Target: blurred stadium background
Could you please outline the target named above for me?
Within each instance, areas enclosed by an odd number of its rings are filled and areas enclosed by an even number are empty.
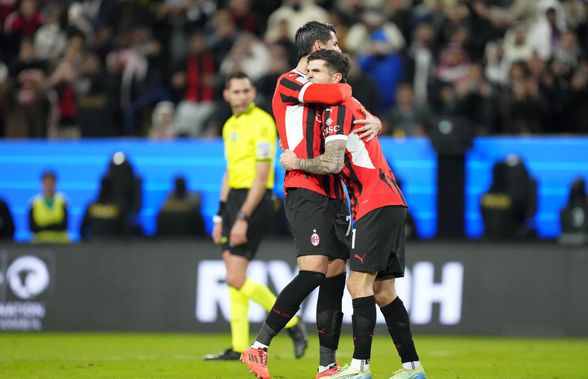
[[[424,364],[431,378],[588,378],[585,354],[588,349],[588,205],[585,182],[588,178],[588,2],[583,0],[287,0],[283,1],[221,0],[0,0],[0,194],[13,220],[13,230],[2,212],[0,222],[0,377],[89,377],[244,378],[244,368],[230,363],[203,363],[199,357],[228,347],[228,303],[223,264],[208,236],[217,206],[224,161],[220,130],[230,111],[220,95],[225,74],[239,68],[254,78],[258,91],[257,104],[268,109],[277,76],[294,66],[293,30],[312,19],[334,23],[343,49],[353,57],[355,69],[350,80],[356,96],[384,121],[381,144],[409,202],[411,217],[406,278],[398,285],[409,311]],[[71,245],[32,245],[28,217],[30,200],[41,191],[40,176],[46,169],[57,173],[57,189],[68,197],[68,233]],[[281,209],[283,170],[276,165],[276,225],[251,268],[250,274],[279,292],[295,272],[294,247]],[[85,216],[99,196],[101,179],[118,170],[130,208],[124,231],[100,235]],[[317,356],[316,339],[302,361],[293,360],[288,342],[279,338],[274,362],[279,378],[312,377]],[[374,356],[374,373],[379,377],[389,373],[383,362],[398,364],[380,323]],[[179,176],[186,181],[190,217],[169,215],[168,202],[177,192]],[[313,324],[315,296],[309,298],[301,311],[310,328]],[[250,307],[253,333],[265,316],[261,307]],[[349,335],[342,338],[341,359],[348,359],[352,349]],[[345,297],[345,331],[350,331],[350,299]],[[169,231],[170,219],[184,227]]]

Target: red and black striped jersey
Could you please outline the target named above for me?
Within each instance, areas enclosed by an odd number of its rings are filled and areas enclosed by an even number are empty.
[[[322,136],[322,114],[324,105],[331,105],[340,104],[351,97],[351,87],[346,84],[314,84],[308,81],[305,75],[295,69],[282,75],[278,79],[272,102],[273,112],[276,123],[282,149],[288,149],[292,151],[300,158],[314,158],[324,153],[324,140]],[[288,188],[305,188],[333,198],[343,198],[344,194],[340,178],[336,175],[316,175],[298,171],[287,171],[285,175],[284,188],[286,195]]]
[[[368,212],[381,207],[394,205],[399,206],[407,206],[406,202],[401,191],[396,182],[395,176],[387,163],[377,137],[366,143],[354,131],[355,127],[362,127],[353,123],[356,119],[364,119],[366,115],[361,111],[362,106],[356,99],[352,98],[339,105],[326,108],[323,115],[324,123],[323,131],[325,142],[341,139],[347,142],[344,161],[344,165],[341,175],[347,187],[351,204],[353,220],[357,221]]]

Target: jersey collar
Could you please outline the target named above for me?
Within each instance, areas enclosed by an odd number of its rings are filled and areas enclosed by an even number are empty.
[[[247,110],[240,114],[240,115],[234,117],[237,118],[238,118],[244,115],[248,114],[252,111],[254,107],[256,107],[255,103],[253,102],[251,102],[251,103],[247,109]]]
[[[296,69],[294,69],[290,71],[293,72],[306,78],[307,76],[307,75],[303,73]]]

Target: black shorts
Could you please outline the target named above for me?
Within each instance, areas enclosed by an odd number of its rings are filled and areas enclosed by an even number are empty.
[[[222,237],[221,242],[223,251],[228,250],[231,254],[245,257],[249,260],[253,260],[262,239],[267,233],[274,221],[274,209],[272,197],[272,192],[268,189],[251,215],[248,222],[247,237],[247,241],[244,245],[232,246],[229,245],[229,238],[231,229],[236,219],[237,214],[241,208],[246,198],[248,191],[247,189],[230,189],[224,212],[222,216]]]
[[[301,188],[288,188],[285,200],[285,209],[295,240],[297,256],[316,255],[325,255],[332,259],[349,259],[350,216],[346,199],[332,199],[313,191]]]
[[[405,265],[405,224],[407,213],[407,208],[399,206],[386,206],[369,212],[356,222],[352,234],[350,266],[352,271],[373,273],[377,272],[377,280],[380,280],[403,277]]]

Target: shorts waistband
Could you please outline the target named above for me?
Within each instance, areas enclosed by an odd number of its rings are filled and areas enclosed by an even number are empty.
[[[231,192],[239,194],[244,193],[246,194],[250,189],[248,188],[230,188],[230,192]],[[271,189],[266,189],[264,196],[270,196],[273,194],[273,190]]]

